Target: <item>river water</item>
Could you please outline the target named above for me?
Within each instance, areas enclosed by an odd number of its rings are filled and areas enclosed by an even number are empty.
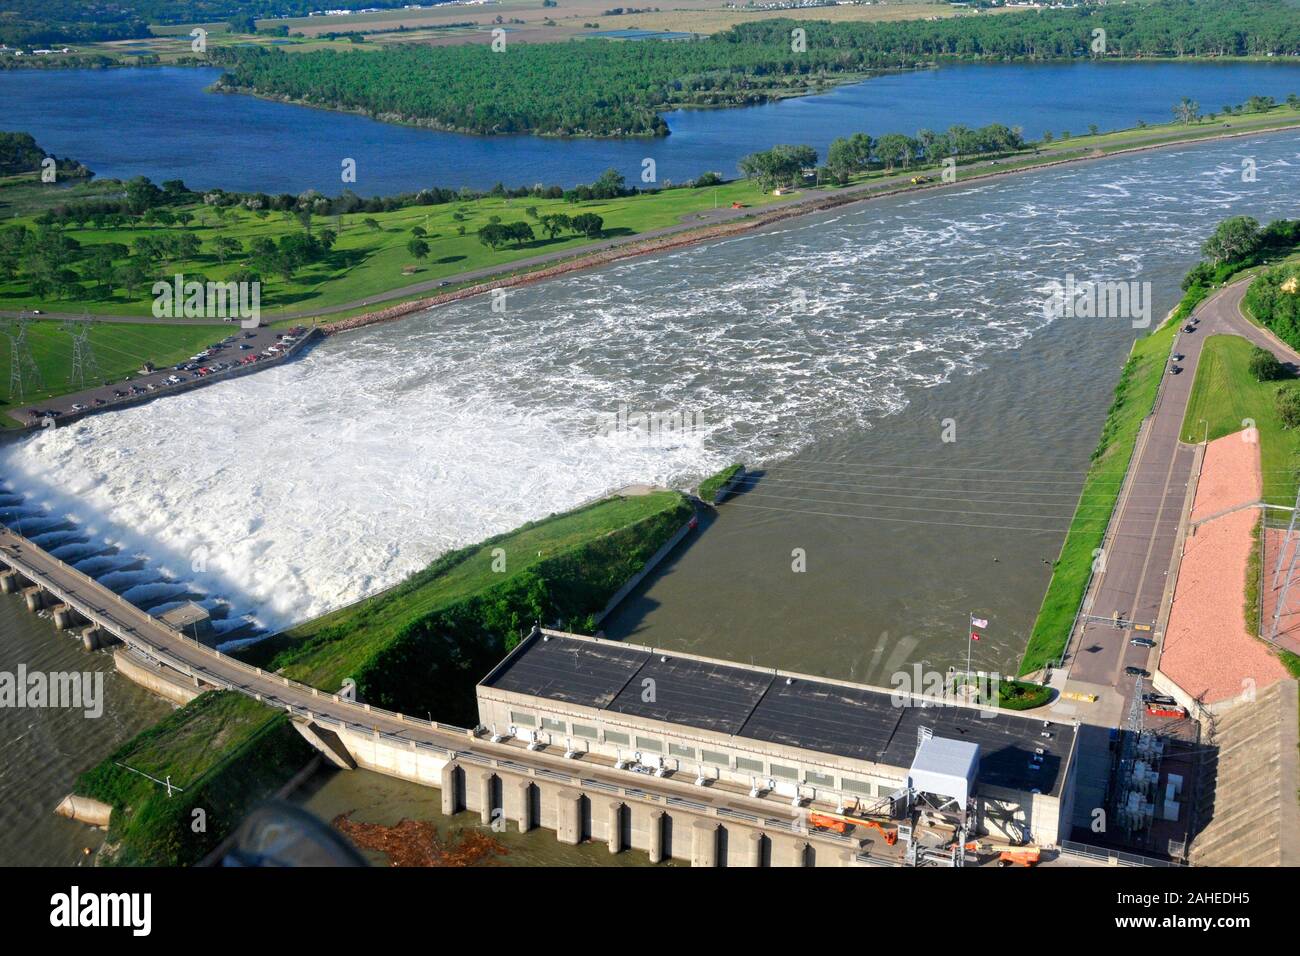
[[[750,491],[731,502],[682,555],[605,625],[610,636],[829,676],[882,683],[907,663],[941,667],[964,660],[968,613],[991,619],[974,663],[1007,671],[1022,651],[1124,355],[1137,334],[1131,319],[1054,319],[1042,309],[1048,283],[1090,279],[1148,283],[1155,322],[1177,301],[1179,280],[1218,219],[1243,212],[1263,220],[1293,214],[1300,135],[1276,134],[1160,151],[881,200],[751,234],[512,290],[504,314],[477,299],[330,340],[293,365],[52,430],[0,450],[0,470],[11,486],[5,506],[105,553],[71,559],[121,589],[137,574],[164,574],[272,628],[316,614],[397,580],[442,552],[632,482],[686,483],[738,458],[765,473]],[[103,720],[56,741],[50,797],[130,731]],[[0,669],[11,670],[57,640],[48,624],[15,611],[4,620]],[[651,442],[601,425],[620,411],[687,415],[696,428]],[[5,766],[13,766],[27,716],[0,713]],[[365,782],[349,783],[330,809],[365,803]],[[1256,163],[1258,179],[1242,182],[1245,159]]]
[[[98,849],[103,833],[55,815],[52,810],[71,789],[77,776],[109,756],[114,748],[160,720],[172,707],[117,674],[109,654],[84,652],[78,639],[57,630],[47,616],[30,615],[20,597],[0,594],[0,670],[13,675],[22,664],[30,671],[103,674],[103,715],[89,718],[81,709],[32,709],[0,708],[0,866],[78,865],[87,859],[83,851]]]
[[[488,188],[499,181],[512,185],[589,183],[611,165],[638,183],[644,158],[655,159],[658,182],[682,182],[711,169],[733,178],[740,157],[778,142],[807,143],[824,153],[833,138],[857,131],[881,134],[997,122],[1021,126],[1031,139],[1046,131],[1083,134],[1091,123],[1105,130],[1170,121],[1172,105],[1187,95],[1209,113],[1263,94],[1280,100],[1300,89],[1300,68],[1292,64],[1256,63],[1083,63],[962,65],[877,77],[825,93],[756,107],[722,110],[679,110],[665,114],[672,135],[654,140],[606,140],[468,136],[381,123],[365,117],[204,91],[220,74],[218,70],[171,67],[90,71],[0,70],[5,129],[29,131],[49,151],[83,161],[101,177],[183,179],[190,187],[297,193],[310,187],[332,196],[342,190],[342,159],[356,159],[357,181],[349,186],[362,195],[387,194],[432,186]]]

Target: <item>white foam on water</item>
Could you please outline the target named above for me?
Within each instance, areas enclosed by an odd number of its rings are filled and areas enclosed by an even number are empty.
[[[1142,279],[1154,265],[1180,274],[1222,213],[1216,204],[1248,201],[1259,219],[1288,214],[1295,184],[1275,158],[1295,156],[1293,136],[1117,160],[876,203],[751,234],[509,291],[504,315],[482,298],[331,339],[291,365],[50,430],[0,450],[0,473],[32,503],[74,518],[91,543],[111,543],[122,553],[81,562],[156,599],[184,589],[229,601],[228,631],[247,613],[271,630],[330,610],[402,579],[438,555],[627,484],[684,484],[737,459],[756,464],[790,455],[816,439],[864,428],[907,405],[909,392],[977,371],[988,354],[1019,348],[1046,323],[1041,288],[1074,272],[1079,281]],[[601,421],[626,411],[699,416],[698,428],[651,445],[627,433],[601,434]],[[1241,156],[1269,163],[1270,174],[1248,188],[1239,181]],[[142,553],[150,555],[146,572],[121,571]]]

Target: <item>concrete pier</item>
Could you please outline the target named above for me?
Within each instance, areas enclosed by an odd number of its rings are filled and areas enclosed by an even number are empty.
[[[69,630],[86,623],[84,618],[76,610],[65,604],[59,603],[52,608],[52,616],[55,626],[61,630]]]
[[[108,828],[112,811],[112,806],[82,795],[68,794],[55,809],[56,814],[93,826]]]
[[[15,594],[32,585],[26,578],[14,571],[4,571],[0,573],[0,593],[11,594]]]
[[[697,820],[691,826],[692,842],[691,865],[695,867],[716,867],[718,863],[718,824],[705,820]]]
[[[664,858],[664,810],[654,810],[649,815],[648,839],[647,850],[651,863],[660,863]]]
[[[532,798],[533,788],[530,781],[521,778],[513,782],[509,789],[511,796],[512,812],[510,816],[514,819],[521,833],[530,831],[535,826],[535,822],[532,818]]]
[[[562,843],[575,846],[582,841],[582,814],[581,810],[582,794],[574,790],[566,788],[560,790],[557,795],[556,820],[557,839]]]
[[[607,805],[607,843],[610,854],[620,853],[624,848],[622,840],[623,835],[622,826],[624,806],[622,802],[617,800],[610,800]]]
[[[494,808],[493,804],[494,776],[490,771],[482,770],[478,772],[478,787],[480,820],[483,825],[488,826],[492,825]]]
[[[34,613],[46,607],[49,599],[47,594],[40,587],[34,586],[23,589],[22,594],[28,610]]]
[[[461,773],[459,765],[453,761],[448,763],[443,767],[441,775],[441,811],[446,816],[452,816],[462,809],[462,804],[459,797],[461,785],[460,779]]]

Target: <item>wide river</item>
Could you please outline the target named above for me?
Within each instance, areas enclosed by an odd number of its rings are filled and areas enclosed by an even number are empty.
[[[102,71],[0,71],[0,102],[4,103],[3,128],[31,132],[45,149],[86,162],[101,177],[151,176],[156,182],[179,177],[191,187],[297,193],[310,187],[331,195],[342,191],[341,160],[356,159],[358,180],[349,187],[363,195],[388,194],[431,186],[488,188],[499,181],[512,185],[589,183],[611,165],[638,183],[644,158],[655,159],[658,182],[681,182],[712,169],[732,178],[740,157],[778,142],[810,143],[823,155],[832,138],[856,131],[880,134],[1000,122],[1023,127],[1027,137],[1038,138],[1044,131],[1084,133],[1092,123],[1105,130],[1170,121],[1172,105],[1187,95],[1209,113],[1263,94],[1280,99],[1300,89],[1300,67],[1290,64],[1250,63],[1207,64],[1069,63],[968,65],[880,76],[823,94],[744,109],[675,111],[665,115],[672,135],[654,140],[545,139],[531,136],[477,137],[386,124],[358,116],[204,91],[221,74],[215,69],[133,68]]]
[[[632,482],[685,483],[737,458],[766,472],[752,490],[725,506],[693,544],[605,626],[611,636],[820,674],[882,683],[908,662],[944,666],[964,660],[966,614],[991,618],[975,664],[1009,670],[1021,652],[1125,353],[1139,333],[1128,319],[1054,319],[1044,312],[1045,286],[1068,277],[1149,283],[1155,322],[1177,301],[1179,280],[1218,219],[1243,212],[1263,220],[1295,214],[1300,137],[1290,132],[1159,151],[873,202],[724,241],[513,290],[503,314],[477,299],[330,340],[290,366],[72,425],[0,449],[0,472],[11,486],[0,513],[119,591],[157,608],[185,592],[271,628],[303,619],[396,581],[442,552]],[[158,711],[127,688],[94,726],[35,713],[0,712],[0,766],[15,767],[0,805],[0,860],[79,850],[47,816],[74,776]],[[73,652],[71,643],[3,597],[0,671]],[[629,411],[691,414],[696,430],[654,445],[600,432],[600,415]],[[331,798],[331,807],[369,800],[356,793]],[[1255,182],[1241,181],[1245,159],[1259,168]],[[806,557],[806,572],[791,570],[796,548]],[[47,760],[27,759],[36,742]]]

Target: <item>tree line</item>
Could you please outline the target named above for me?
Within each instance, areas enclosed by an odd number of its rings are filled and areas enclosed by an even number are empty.
[[[870,24],[777,20],[745,23],[701,41],[681,43],[591,41],[512,45],[500,53],[482,44],[440,47],[401,45],[364,54],[332,51],[293,53],[261,47],[225,47],[212,51],[212,58],[227,68],[218,85],[224,89],[287,98],[445,129],[485,134],[508,133],[609,136],[658,136],[669,132],[660,111],[680,106],[736,105],[763,102],[778,95],[819,90],[847,74],[932,64],[937,60],[1039,60],[1077,57],[1287,55],[1300,51],[1300,9],[1279,0],[1226,7],[1210,0],[1166,0],[1149,4],[1095,7]],[[807,48],[796,51],[792,30],[804,30]],[[1095,48],[1097,30],[1104,31],[1105,45]]]
[[[1006,154],[1024,149],[1026,145],[1021,130],[1000,124],[991,124],[977,129],[955,124],[943,133],[920,129],[915,136],[890,132],[877,138],[861,132],[835,139],[828,148],[826,166],[817,169],[818,153],[813,147],[805,145],[781,145],[744,156],[738,165],[742,174],[765,190],[795,186],[807,176],[816,175],[843,185],[854,175],[875,167],[891,173],[895,168],[907,169],[918,162],[934,164],[946,157],[957,159],[973,156]]]

